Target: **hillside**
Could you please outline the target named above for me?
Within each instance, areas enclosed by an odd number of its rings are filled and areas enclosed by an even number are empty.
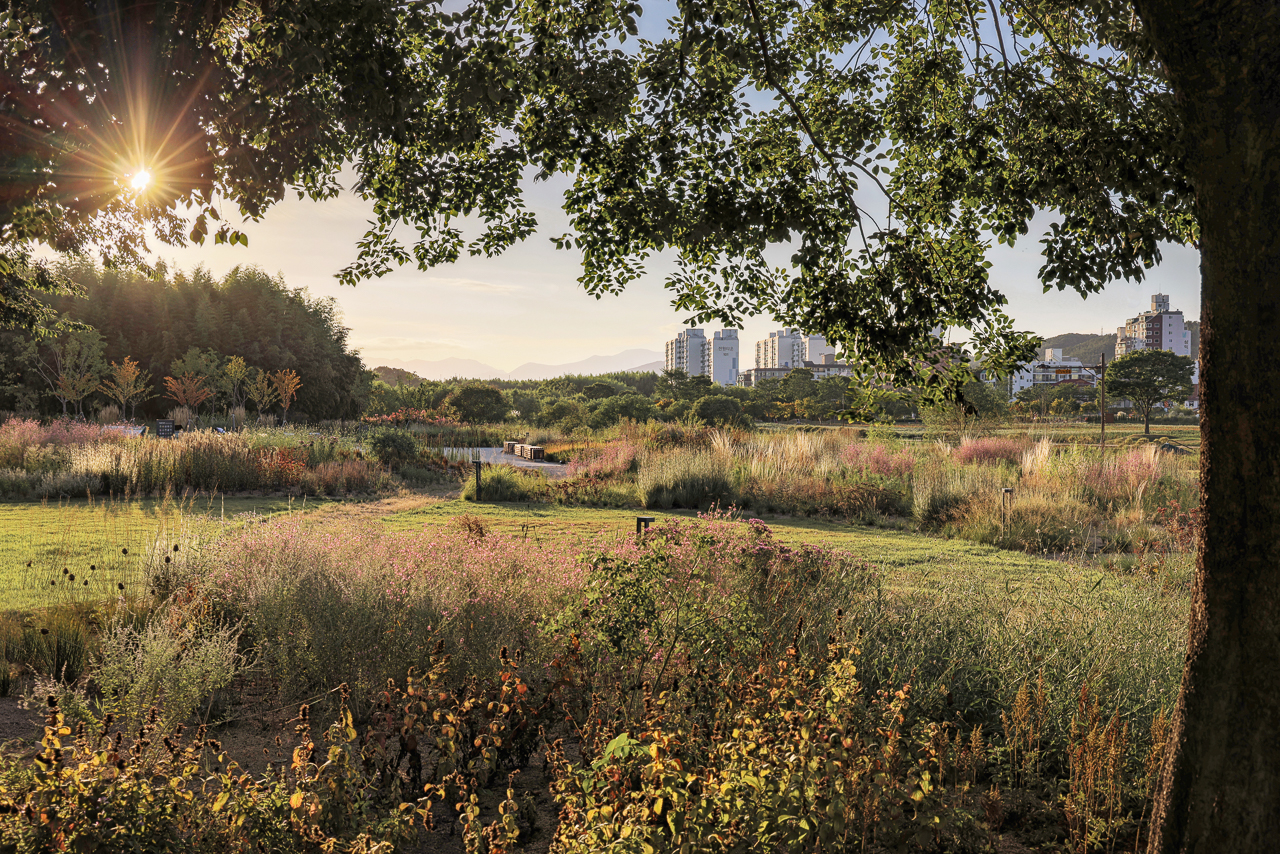
[[[1115,358],[1116,333],[1102,335],[1083,333],[1066,333],[1044,339],[1039,349],[1042,351],[1047,348],[1062,349],[1064,358],[1076,358],[1086,364],[1097,364],[1100,355],[1105,354],[1109,362]]]
[[[1062,349],[1064,358],[1076,358],[1087,364],[1096,364],[1100,355],[1105,353],[1109,362],[1115,358],[1116,335],[1114,333],[1101,335],[1085,333],[1067,333],[1043,339],[1040,350],[1048,348]],[[1198,358],[1200,322],[1196,321],[1187,321],[1186,326],[1190,334],[1190,354],[1192,358]]]

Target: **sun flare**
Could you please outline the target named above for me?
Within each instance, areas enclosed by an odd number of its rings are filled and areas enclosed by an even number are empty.
[[[152,180],[152,174],[146,169],[140,169],[134,173],[130,179],[130,186],[136,191],[141,191],[145,190]]]

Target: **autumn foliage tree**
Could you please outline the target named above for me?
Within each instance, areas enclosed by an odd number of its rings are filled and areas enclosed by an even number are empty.
[[[277,398],[282,406],[284,413],[283,422],[287,423],[288,410],[302,383],[299,375],[293,369],[282,369],[271,373],[270,377]]]
[[[78,329],[65,332],[56,338],[34,348],[31,363],[36,372],[48,385],[51,395],[61,403],[64,415],[71,415],[69,407],[74,407],[75,414],[83,416],[83,400],[98,388],[102,364],[101,356],[103,347],[102,337],[94,330]]]
[[[178,406],[189,407],[194,411],[213,396],[213,392],[204,385],[205,377],[189,373],[183,373],[179,378],[165,377],[164,382],[167,397],[175,401]]]
[[[147,398],[149,391],[149,383],[143,375],[138,363],[127,355],[121,364],[111,363],[109,371],[110,376],[100,384],[99,390],[120,407],[121,415],[132,419],[136,414],[137,404]]]
[[[247,381],[245,388],[247,396],[260,416],[266,413],[278,398],[278,393],[270,374],[257,368],[252,380]]]
[[[222,371],[221,384],[227,395],[229,406],[233,409],[244,405],[246,394],[246,385],[249,375],[249,368],[244,358],[238,355],[230,357]]]

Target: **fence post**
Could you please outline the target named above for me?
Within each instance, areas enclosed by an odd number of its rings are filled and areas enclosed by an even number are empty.
[[[473,463],[475,473],[476,495],[476,500],[478,503],[481,499],[481,475],[482,461],[476,458]]]

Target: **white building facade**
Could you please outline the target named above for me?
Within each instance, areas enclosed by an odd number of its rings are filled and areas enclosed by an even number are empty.
[[[712,338],[708,339],[703,329],[694,328],[680,331],[675,338],[666,342],[665,353],[665,369],[670,370],[682,370],[689,376],[706,375],[719,385],[732,385],[736,383],[740,367],[739,339],[735,329],[715,331]]]
[[[1044,352],[1044,358],[1022,367],[1010,377],[1010,395],[1015,396],[1022,390],[1035,386],[1056,384],[1065,381],[1083,381],[1093,386],[1097,386],[1098,372],[1093,366],[1086,366],[1077,358],[1065,359],[1061,349],[1047,348]]]
[[[703,373],[703,355],[707,343],[703,329],[694,328],[680,331],[675,338],[666,342],[665,353],[665,369],[670,370],[683,370],[689,377]]]
[[[820,335],[807,335],[799,330],[785,328],[777,332],[770,333],[768,339],[756,341],[754,367],[771,369],[803,367],[805,362],[823,363],[829,357],[834,358],[835,350]]]
[[[1182,310],[1171,310],[1168,295],[1154,294],[1151,299],[1151,309],[1127,320],[1126,324],[1117,329],[1116,357],[1143,349],[1167,350],[1179,355],[1190,356],[1190,332],[1186,327]]]
[[[713,337],[705,340],[702,361],[702,373],[708,375],[716,384],[729,386],[736,384],[739,371],[740,361],[739,341],[737,330],[728,329],[714,332]]]

